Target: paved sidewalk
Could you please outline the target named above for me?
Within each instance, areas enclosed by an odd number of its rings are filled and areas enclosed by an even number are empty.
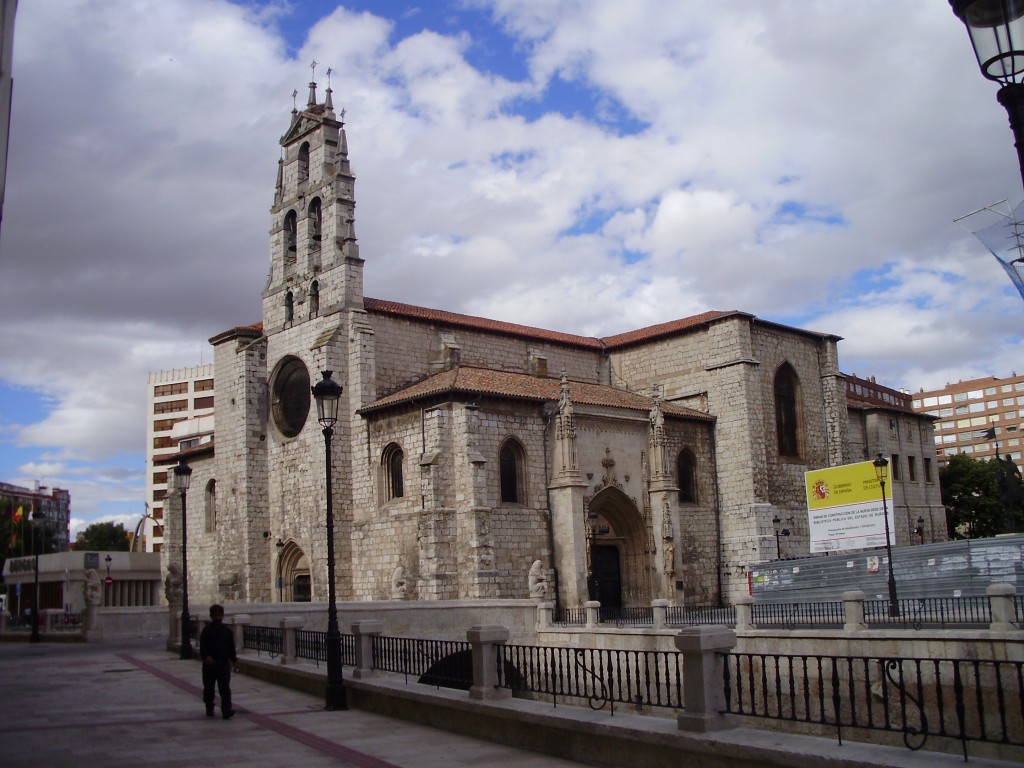
[[[259,768],[347,766],[362,768],[417,768],[475,766],[538,768],[581,765],[576,763],[447,733],[357,710],[326,712],[321,699],[237,674],[231,684],[237,715],[231,721],[206,717],[201,699],[199,662],[182,661],[163,649],[164,640],[154,638],[81,644],[0,642],[0,764],[7,768],[58,766],[167,768],[191,765]]]

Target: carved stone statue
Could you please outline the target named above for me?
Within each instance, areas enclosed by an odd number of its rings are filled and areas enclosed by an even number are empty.
[[[182,586],[183,582],[181,568],[177,563],[171,563],[167,569],[167,575],[165,578],[165,596],[169,605],[176,606],[182,604]]]
[[[401,600],[405,599],[407,591],[407,581],[403,566],[399,565],[392,571],[390,597],[394,600]]]
[[[87,607],[92,607],[99,606],[102,601],[102,583],[99,575],[96,569],[88,569],[85,573],[84,592],[85,603]]]
[[[530,568],[528,577],[529,585],[530,597],[539,600],[544,600],[548,590],[547,578],[542,564],[540,560],[535,560]]]

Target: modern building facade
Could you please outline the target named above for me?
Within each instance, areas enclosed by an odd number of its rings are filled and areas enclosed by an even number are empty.
[[[58,551],[66,551],[69,547],[70,525],[70,491],[58,488],[48,488],[37,483],[31,488],[0,482],[0,498],[10,499],[12,512],[21,506],[25,518],[49,526],[54,533],[54,542]]]
[[[147,510],[143,528],[146,552],[159,552],[163,546],[164,520],[164,498],[167,492],[167,473],[158,460],[213,436],[214,372],[212,363],[199,366],[149,373],[147,385],[147,430],[146,441],[147,463],[146,488]],[[136,543],[133,548],[141,549]]]
[[[913,395],[912,405],[915,411],[935,417],[935,439],[938,462],[943,466],[950,456],[963,453],[984,459],[1009,456],[1020,469],[1024,470],[1021,445],[1024,438],[1024,376],[1014,373],[1008,377],[986,377],[948,384],[940,389],[922,390]]]
[[[327,598],[327,543],[325,529],[327,451],[310,389],[327,371],[343,388],[341,415],[333,430],[330,457],[337,593],[340,600],[437,600],[544,597],[566,607],[597,599],[607,606],[647,605],[655,597],[698,606],[728,602],[747,592],[747,565],[775,558],[774,518],[793,520],[789,547],[807,553],[805,471],[893,453],[903,433],[889,434],[888,419],[916,427],[913,456],[933,461],[927,442],[931,420],[883,397],[851,406],[834,335],[780,325],[740,311],[714,311],[604,338],[592,338],[363,296],[364,263],[355,235],[355,189],[344,128],[327,93],[321,104],[312,83],[305,110],[295,110],[283,139],[271,216],[270,267],[260,323],[228,329],[212,337],[218,403],[216,443],[187,447],[181,454],[194,469],[187,498],[189,593],[198,601],[261,602]],[[179,494],[165,496],[164,566],[181,562]],[[938,488],[922,476],[907,499],[918,514],[939,515]]]

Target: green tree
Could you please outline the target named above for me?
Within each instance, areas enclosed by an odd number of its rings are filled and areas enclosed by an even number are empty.
[[[129,551],[129,534],[121,523],[98,522],[89,525],[77,534],[73,547],[77,551]]]
[[[1004,509],[1000,492],[1000,479],[1003,473],[1000,461],[977,459],[965,454],[956,454],[939,472],[942,501],[946,509],[948,535],[953,539],[969,539],[990,537],[1003,532],[1004,524]]]

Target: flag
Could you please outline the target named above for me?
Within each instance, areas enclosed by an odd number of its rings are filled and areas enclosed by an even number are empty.
[[[987,440],[994,440],[996,436],[995,428],[990,428],[981,436]]]
[[[19,506],[15,512],[12,519],[15,524],[21,524],[22,520],[24,516],[23,506]]]

